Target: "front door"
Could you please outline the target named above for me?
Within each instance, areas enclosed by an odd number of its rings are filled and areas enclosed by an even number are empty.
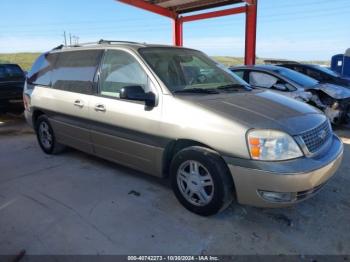
[[[135,55],[123,50],[108,50],[105,54],[101,66],[99,78],[99,90],[97,95],[91,101],[89,105],[90,109],[90,116],[92,121],[91,128],[91,137],[95,153],[102,157],[145,172],[156,175],[160,175],[161,163],[163,149],[162,146],[162,139],[159,135],[159,121],[161,117],[161,100],[160,91],[153,83],[146,72],[147,69],[143,66]],[[119,99],[120,89],[126,86],[141,86],[146,92],[151,91],[155,93],[158,98],[158,102],[157,106],[150,108],[145,107],[144,102]]]

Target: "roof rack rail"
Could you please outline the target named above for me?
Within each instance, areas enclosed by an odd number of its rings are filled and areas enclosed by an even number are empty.
[[[52,51],[57,50],[59,50],[63,48],[65,46],[62,44],[52,49]]]
[[[102,39],[98,41],[98,44],[109,44],[116,43],[135,44],[142,44],[142,43],[130,41],[126,41],[114,40],[106,40]]]
[[[52,51],[56,50],[60,50],[64,48],[82,47],[85,46],[101,44],[110,44],[114,43],[137,44],[141,44],[141,43],[129,41],[110,40],[106,40],[102,39],[96,42],[90,42],[82,43],[71,45],[67,45],[67,46],[62,44],[52,49]]]
[[[81,47],[91,45],[95,45],[100,43],[98,42],[87,42],[83,43],[80,43],[72,45],[65,46],[68,47]]]

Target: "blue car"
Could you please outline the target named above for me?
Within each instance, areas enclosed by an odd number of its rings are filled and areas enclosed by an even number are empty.
[[[328,83],[343,86],[349,88],[350,88],[350,78],[346,77],[347,76],[342,76],[336,72],[328,68],[319,66],[320,65],[309,64],[291,63],[288,63],[284,64],[280,64],[277,66],[285,67],[301,73],[311,77],[317,80],[321,83]]]

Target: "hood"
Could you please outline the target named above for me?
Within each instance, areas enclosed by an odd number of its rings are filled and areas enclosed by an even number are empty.
[[[320,90],[327,94],[328,95],[336,99],[343,99],[350,98],[350,90],[347,88],[342,86],[326,83],[324,84],[319,84],[313,87],[307,88],[305,89],[308,90]]]
[[[346,76],[339,76],[340,79],[345,80],[350,82],[350,77]]]
[[[344,86],[348,88],[350,87],[350,77],[344,76],[339,76],[338,81],[340,83],[336,83],[343,86]]]
[[[317,109],[306,104],[284,96],[268,91],[253,90],[249,92],[223,94],[212,96],[182,96],[186,100],[190,99],[192,103],[196,104],[218,114],[223,117],[227,118],[245,125],[248,129],[253,128],[261,128],[282,130],[292,135],[296,135],[306,131],[317,126],[326,120],[326,117]]]

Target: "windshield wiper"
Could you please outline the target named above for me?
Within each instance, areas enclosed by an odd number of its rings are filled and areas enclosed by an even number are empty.
[[[218,94],[219,92],[217,90],[213,89],[196,88],[188,88],[190,89],[185,89],[174,91],[174,93],[193,93],[210,94]]]
[[[221,90],[234,91],[238,91],[243,88],[244,89],[247,91],[251,91],[253,88],[247,85],[239,84],[229,84],[227,85],[223,85],[216,88],[216,89]]]

